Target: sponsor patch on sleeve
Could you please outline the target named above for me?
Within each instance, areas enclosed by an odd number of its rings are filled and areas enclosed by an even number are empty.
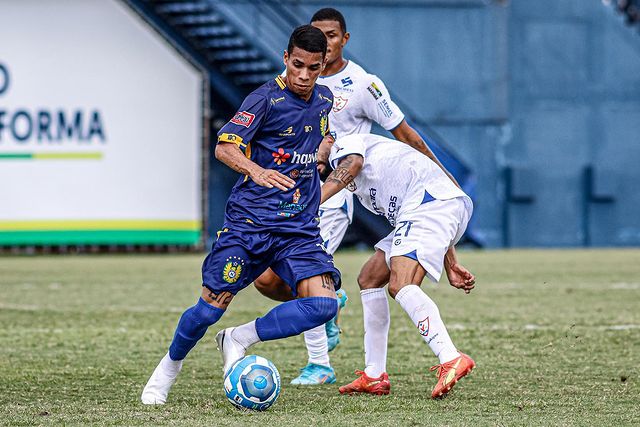
[[[250,127],[255,118],[255,115],[251,113],[244,111],[240,111],[242,112],[237,112],[234,117],[230,120],[230,122],[248,128]]]

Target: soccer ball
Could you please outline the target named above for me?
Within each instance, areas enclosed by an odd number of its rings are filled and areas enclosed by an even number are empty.
[[[269,408],[276,400],[280,392],[281,384],[280,376],[278,370],[272,362],[263,357],[255,355],[250,355],[244,357],[233,364],[229,369],[225,375],[224,382],[224,387],[227,398],[233,405],[240,409],[263,411]]]

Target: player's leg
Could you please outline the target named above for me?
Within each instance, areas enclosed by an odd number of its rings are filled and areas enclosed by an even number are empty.
[[[279,339],[297,335],[307,330],[325,323],[337,313],[337,305],[335,293],[335,283],[339,286],[340,274],[333,265],[331,256],[324,251],[319,239],[292,237],[279,239],[276,250],[278,254],[272,264],[273,271],[290,286],[297,299],[279,304],[262,317],[235,328],[229,328],[219,333],[217,337],[224,361],[225,371],[233,362],[232,357],[241,348],[243,353],[248,347],[259,342]]]
[[[270,268],[269,268],[254,281],[254,285],[261,294],[271,299],[282,302],[289,301],[295,299],[290,287]]]
[[[475,365],[472,359],[457,350],[450,337],[436,304],[419,286],[426,275],[435,282],[441,277],[445,253],[450,244],[454,244],[461,228],[460,214],[464,209],[464,205],[460,199],[443,201],[436,200],[421,206],[407,218],[403,218],[398,223],[390,256],[391,275],[389,285],[389,294],[396,300],[409,316],[423,338],[441,363],[436,367],[440,373],[438,383],[431,396],[440,397],[447,393],[458,379],[470,372]],[[455,374],[449,374],[452,368]]]
[[[299,385],[316,385],[334,383],[336,379],[335,372],[331,366],[329,354],[340,342],[340,329],[338,325],[339,313],[326,323],[304,332],[304,338],[308,355],[308,364],[300,370],[300,375],[292,380],[290,384]],[[330,208],[320,208],[320,235],[324,246],[328,253],[333,254],[339,246],[347,230],[349,223],[348,209],[342,207]],[[337,292],[339,310],[346,304],[347,298],[346,294],[342,289]]]
[[[360,375],[356,380],[339,388],[340,393],[346,394],[359,393],[367,393],[380,395],[390,393],[390,384],[386,368],[386,363],[388,336],[390,321],[390,314],[387,293],[384,287],[389,281],[390,271],[386,263],[384,252],[379,248],[384,239],[376,247],[376,251],[362,267],[358,277],[358,281],[363,309],[364,331],[365,371],[355,371]]]
[[[146,404],[164,404],[170,389],[174,383],[181,368],[183,361],[189,352],[204,335],[209,327],[217,322],[222,316],[236,293],[241,289],[247,286],[264,267],[251,263],[251,256],[245,247],[235,244],[233,233],[225,232],[218,240],[205,260],[202,269],[203,284],[201,296],[195,305],[184,311],[179,320],[169,350],[157,366],[146,385],[140,399]]]

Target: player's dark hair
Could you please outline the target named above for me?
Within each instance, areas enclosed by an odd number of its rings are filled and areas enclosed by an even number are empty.
[[[288,45],[287,50],[290,54],[295,46],[308,52],[315,53],[319,52],[322,53],[323,59],[326,55],[327,47],[327,40],[324,34],[321,30],[310,25],[303,25],[296,28],[291,35]]]
[[[337,21],[344,35],[347,31],[346,22],[343,15],[337,10],[333,8],[322,8],[315,13],[312,17],[310,21],[312,23],[318,21]]]

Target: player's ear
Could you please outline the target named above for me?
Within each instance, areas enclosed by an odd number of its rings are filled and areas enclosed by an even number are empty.
[[[289,55],[287,50],[284,50],[283,55],[283,62],[286,67],[288,61]]]
[[[351,33],[347,32],[343,35],[342,42],[342,47],[344,47],[347,43],[350,38],[350,34]]]

